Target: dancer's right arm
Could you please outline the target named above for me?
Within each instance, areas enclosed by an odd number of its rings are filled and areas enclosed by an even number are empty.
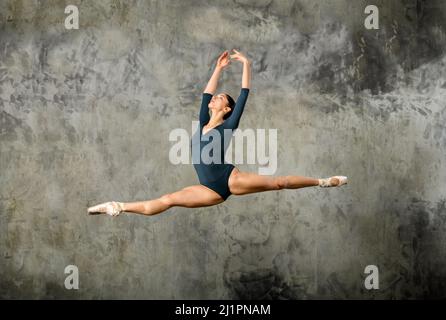
[[[205,88],[204,93],[208,93],[212,95],[215,94],[216,89],[218,84],[218,80],[223,69],[230,64],[229,53],[228,51],[224,51],[219,57],[216,66],[212,75]]]
[[[202,101],[200,109],[199,120],[202,125],[208,124],[210,118],[209,113],[208,105],[212,97],[216,90],[218,84],[218,80],[223,69],[230,64],[229,56],[229,52],[225,51],[219,57],[215,68],[213,73],[202,95]]]
[[[209,112],[208,104],[209,104],[212,98],[214,93],[215,93],[219,77],[222,69],[217,65],[202,95],[202,101],[200,109],[199,118],[200,124],[203,126],[208,123],[210,119]]]

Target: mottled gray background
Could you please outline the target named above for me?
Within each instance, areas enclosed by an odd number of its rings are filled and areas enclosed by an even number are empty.
[[[446,110],[445,50],[446,38],[446,1],[387,0],[375,1],[326,0],[136,1],[39,1],[1,0],[0,9],[0,298],[49,298],[252,299],[414,299],[446,297],[446,202],[445,198]],[[110,200],[127,201],[151,199],[198,182],[192,165],[173,165],[168,161],[169,132],[178,127],[190,131],[192,120],[196,120],[202,91],[220,52],[236,47],[252,59],[252,90],[239,128],[278,128],[278,175],[293,174],[317,177],[348,175],[349,184],[340,188],[309,188],[231,197],[219,206],[197,209],[175,208],[154,217],[125,214],[116,218],[86,215],[87,206]],[[241,83],[241,64],[232,64],[222,76],[219,89],[237,96]],[[64,7],[69,4],[79,5],[80,30],[64,30]],[[64,289],[64,268],[71,263],[80,267],[80,290]],[[380,30],[364,30],[365,5],[376,4],[380,10]],[[364,268],[373,263],[380,269],[380,290],[364,289]],[[240,170],[257,171],[257,165],[239,165]]]

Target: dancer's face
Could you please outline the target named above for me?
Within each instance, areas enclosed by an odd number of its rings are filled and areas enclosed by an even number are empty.
[[[232,110],[229,106],[229,102],[226,95],[223,93],[219,93],[221,94],[214,95],[211,100],[208,106],[212,111],[212,112],[216,112],[223,111],[225,115],[228,112]]]

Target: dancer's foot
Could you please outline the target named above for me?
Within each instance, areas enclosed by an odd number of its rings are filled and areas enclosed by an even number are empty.
[[[323,179],[318,179],[319,181],[319,186],[322,187],[330,187],[341,186],[345,184],[347,184],[347,177],[345,176],[334,176],[329,178]]]
[[[121,202],[120,202],[110,201],[112,202],[107,202],[88,208],[87,212],[91,214],[100,213],[105,213],[112,216],[116,216],[120,214],[123,210],[123,206]]]

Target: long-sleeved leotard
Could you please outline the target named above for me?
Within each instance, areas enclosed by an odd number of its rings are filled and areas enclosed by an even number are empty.
[[[233,109],[231,116],[218,126],[203,134],[202,132],[203,128],[210,120],[208,105],[212,99],[213,95],[209,93],[203,93],[199,116],[199,128],[192,138],[191,147],[192,145],[192,158],[194,166],[201,184],[215,191],[225,200],[231,195],[228,185],[229,177],[234,167],[233,165],[224,161],[224,155],[232,137],[233,131],[237,129],[249,94],[249,88],[241,88],[241,91]],[[231,129],[226,131],[225,137],[225,129]],[[217,154],[212,153],[216,150]]]

